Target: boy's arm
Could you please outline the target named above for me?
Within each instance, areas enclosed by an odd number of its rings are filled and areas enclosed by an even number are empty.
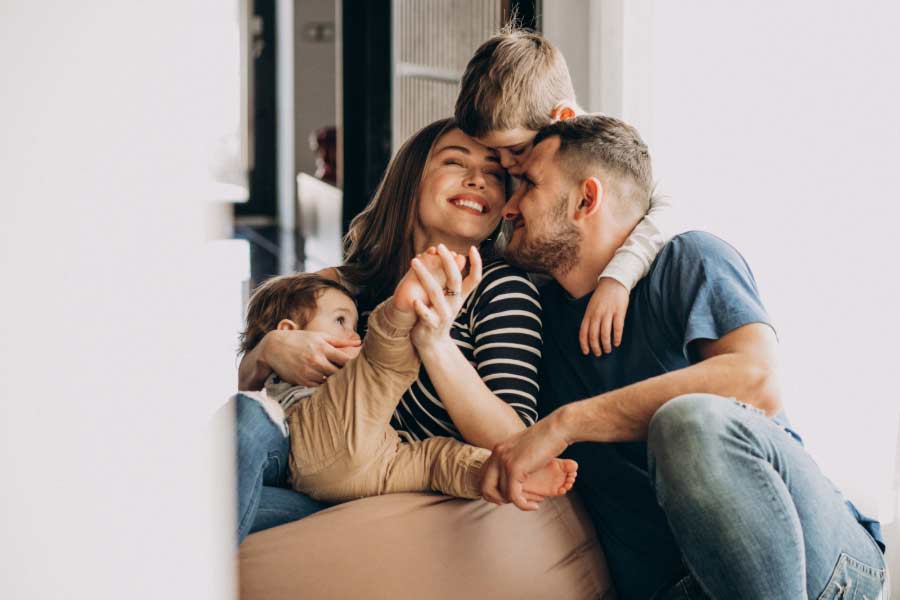
[[[654,194],[651,197],[648,211],[629,236],[626,241],[616,252],[613,258],[601,274],[599,278],[610,278],[616,280],[630,292],[639,280],[647,274],[652,263],[661,249],[672,237],[668,225],[672,207],[668,199]]]
[[[668,224],[672,204],[662,196],[652,195],[648,212],[638,224],[598,278],[598,284],[586,310],[579,333],[581,351],[586,355],[591,352],[597,356],[610,352],[621,343],[624,327],[624,321],[629,301],[629,294],[639,280],[645,276],[660,250],[672,238]]]

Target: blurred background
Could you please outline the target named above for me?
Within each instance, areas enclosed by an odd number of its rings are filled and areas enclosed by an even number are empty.
[[[898,522],[900,393],[893,377],[900,361],[900,234],[894,165],[900,153],[899,7],[889,3],[797,0],[780,4],[613,0],[240,0],[33,2],[3,0],[0,5],[0,60],[3,66],[0,231],[0,341],[0,412],[3,488],[0,498],[0,598],[225,598],[234,596],[230,415],[219,409],[236,387],[236,351],[244,301],[254,285],[271,275],[339,263],[341,234],[371,196],[393,151],[420,126],[452,113],[459,77],[473,50],[513,14],[557,43],[567,58],[581,106],[635,123],[650,146],[659,187],[676,205],[676,230],[707,229],[732,243],[748,258],[779,332],[788,412],[818,462],[860,507],[883,520],[895,579],[900,583],[900,526]]]

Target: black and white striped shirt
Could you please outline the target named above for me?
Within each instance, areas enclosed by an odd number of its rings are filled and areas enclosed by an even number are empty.
[[[482,281],[463,306],[451,329],[451,337],[491,391],[513,408],[527,426],[533,425],[537,417],[538,375],[542,346],[542,325],[539,293],[524,272],[501,261],[485,264]],[[441,402],[423,365],[417,379],[401,398],[390,424],[408,440],[419,440],[438,435],[463,439]]]

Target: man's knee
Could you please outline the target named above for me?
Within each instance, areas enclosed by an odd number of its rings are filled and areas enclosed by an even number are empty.
[[[723,448],[730,416],[728,411],[734,404],[730,399],[709,394],[689,394],[674,398],[660,408],[650,422],[648,436],[648,460],[651,478],[659,503],[667,510],[713,510],[715,506],[714,494],[710,495],[710,491],[718,485],[723,485],[727,478],[723,476],[728,469]]]
[[[715,434],[728,423],[728,411],[733,403],[730,399],[710,394],[686,394],[672,399],[659,408],[650,421],[648,433],[648,445],[651,452],[658,451],[668,452],[686,448],[704,440],[716,438]]]

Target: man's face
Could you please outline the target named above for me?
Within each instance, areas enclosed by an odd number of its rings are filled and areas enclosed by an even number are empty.
[[[521,183],[504,208],[504,218],[513,223],[513,230],[505,251],[507,259],[525,269],[560,275],[567,273],[577,263],[582,234],[571,220],[570,198],[578,189],[559,168],[555,156],[560,144],[559,138],[555,136],[544,140],[532,150],[519,175]]]
[[[532,143],[538,132],[530,129],[518,127],[513,129],[494,131],[476,139],[482,144],[493,149],[498,153],[501,164],[511,175],[519,175],[532,147]]]

